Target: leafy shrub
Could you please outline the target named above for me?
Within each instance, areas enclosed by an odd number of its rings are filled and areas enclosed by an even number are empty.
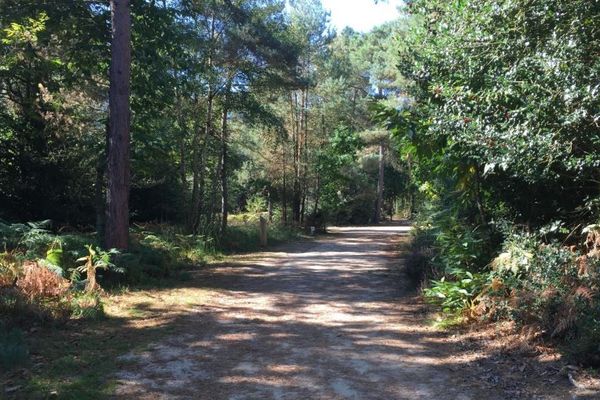
[[[372,221],[374,213],[374,207],[376,198],[371,192],[363,192],[365,193],[357,194],[350,198],[340,198],[331,213],[334,222],[339,225],[355,224],[357,225],[366,224]]]
[[[487,282],[487,275],[479,273],[475,274],[465,270],[456,268],[449,275],[449,279],[445,276],[439,280],[431,282],[431,287],[424,290],[424,295],[430,302],[440,305],[443,311],[449,313],[463,313],[476,307],[476,297],[481,293]]]
[[[21,325],[32,321],[28,321],[33,317],[35,317],[39,314],[34,310],[26,296],[14,287],[0,287],[0,323],[15,325]]]
[[[71,315],[71,307],[68,293],[63,297],[43,297],[29,298],[16,287],[0,288],[0,320],[11,326],[29,326],[37,324],[61,324],[67,321]]]
[[[267,202],[263,196],[257,194],[251,197],[246,204],[246,208],[249,214],[250,214],[256,218],[263,212],[267,211]]]
[[[124,271],[121,267],[117,267],[112,261],[114,255],[118,254],[117,249],[111,249],[107,251],[103,250],[98,247],[94,248],[90,245],[87,245],[88,254],[85,256],[78,259],[77,262],[82,264],[73,270],[74,276],[78,278],[81,273],[86,273],[86,284],[85,288],[86,292],[91,292],[97,290],[99,286],[96,279],[96,274],[98,269],[108,270],[112,270],[119,273],[123,273]]]
[[[228,228],[220,244],[220,249],[229,252],[238,252],[253,251],[259,249],[259,229],[258,224],[246,224],[248,225],[231,226]],[[268,231],[267,235],[269,244],[276,244],[291,240],[299,236],[299,232],[296,228],[274,223],[268,225]]]
[[[182,229],[174,226],[158,224],[136,225],[132,233],[132,239],[129,251],[114,256],[113,263],[123,270],[123,274],[116,274],[109,271],[103,275],[111,284],[118,283],[140,283],[145,280],[159,279],[171,276],[185,266],[192,266],[196,267],[204,265],[207,254],[214,253],[215,242],[211,239],[200,235],[192,235],[184,234]]]
[[[496,318],[510,318],[522,326],[536,326],[549,338],[560,339],[565,345],[566,352],[579,362],[600,364],[600,301],[600,261],[592,248],[587,254],[582,254],[573,247],[569,248],[558,242],[545,243],[540,235],[521,233],[513,233],[504,243],[503,250],[492,262],[491,280],[496,284],[494,290],[481,296],[481,302],[485,303],[489,314],[492,310]]]
[[[429,199],[418,211],[412,235],[411,252],[407,265],[407,270],[410,276],[419,281],[430,279],[438,279],[447,274],[446,280],[453,281],[452,274],[457,271],[463,271],[480,272],[484,271],[497,247],[497,241],[492,236],[492,232],[489,226],[475,225],[459,218],[460,209],[445,206],[438,200]],[[435,195],[429,195],[436,199]]]

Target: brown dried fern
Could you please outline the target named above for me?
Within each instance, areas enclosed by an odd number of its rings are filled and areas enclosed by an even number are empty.
[[[70,285],[69,281],[63,278],[34,262],[27,262],[23,267],[23,275],[17,280],[16,285],[22,293],[31,299],[38,298],[48,298],[59,297],[65,294],[69,289]]]

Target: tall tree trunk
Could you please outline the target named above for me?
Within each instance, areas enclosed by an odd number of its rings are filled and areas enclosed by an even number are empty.
[[[286,152],[286,148],[285,143],[282,143],[282,169],[283,173],[282,180],[282,219],[284,224],[287,225],[288,220],[287,217],[288,212],[287,205],[287,173],[286,171],[287,167]]]
[[[318,172],[317,173],[316,179],[315,194],[315,199],[313,211],[313,216],[317,215],[320,197],[320,176]]]
[[[101,153],[96,167],[96,176],[94,190],[94,194],[96,218],[95,227],[96,225],[96,233],[98,242],[105,246],[105,235],[106,231],[105,227],[106,221],[106,210],[105,183],[106,161],[105,153]]]
[[[179,148],[180,155],[179,153],[180,160],[179,171],[181,183],[183,187],[184,192],[182,193],[187,193],[186,167],[185,159],[186,151],[184,133],[182,132],[179,145],[180,149]]]
[[[200,139],[197,151],[197,161],[194,172],[193,195],[194,200],[192,203],[193,210],[192,231],[195,234],[199,233],[202,217],[202,213],[204,209],[204,201],[203,197],[205,193],[205,153],[207,142],[212,130],[212,119],[213,103],[214,97],[211,89],[209,89],[206,112],[206,122],[204,128],[203,138]]]
[[[221,144],[220,176],[221,184],[221,233],[225,233],[227,228],[228,210],[228,185],[227,180],[228,142],[229,138],[228,125],[228,98],[231,87],[231,81],[229,81],[226,90],[223,108],[222,121]]]
[[[200,179],[200,168],[202,153],[201,155],[202,129],[200,126],[200,122],[196,118],[193,129],[194,131],[194,135],[192,143],[192,149],[193,153],[191,166],[192,174],[192,189],[189,213],[188,225],[191,232],[195,233],[198,218],[199,209],[200,187],[199,183]],[[198,105],[198,101],[196,98],[196,106]]]
[[[267,194],[268,206],[267,204],[268,218],[268,222],[271,223],[273,219],[273,203],[271,193],[271,189],[269,189]]]
[[[300,209],[301,205],[300,190],[300,135],[300,119],[298,116],[298,101],[297,94],[295,91],[293,94],[292,110],[293,122],[293,132],[292,136],[294,153],[293,156],[293,167],[294,173],[293,177],[292,212],[292,219],[295,224],[300,223]]]
[[[374,220],[375,223],[379,223],[381,218],[381,212],[383,205],[384,178],[384,158],[385,152],[384,145],[382,142],[379,147],[379,168],[378,177],[377,194],[377,198],[375,207]]]
[[[112,33],[109,102],[109,121],[107,167],[107,209],[105,247],[110,248],[128,249],[130,171],[130,107],[129,103],[130,91],[131,48],[130,17],[130,7],[129,0],[111,0]]]
[[[187,191],[186,166],[186,147],[185,143],[186,133],[185,123],[182,109],[183,107],[180,96],[178,95],[177,115],[177,119],[180,131],[180,134],[178,138],[179,142],[179,171],[180,179],[183,190],[184,196],[186,195]]]
[[[301,215],[300,217],[301,223],[304,223],[306,211],[306,206],[308,191],[308,92],[308,87],[303,89],[302,112],[302,119],[303,123],[302,132],[302,150],[301,148],[302,158],[301,162],[302,170],[302,174],[301,178],[302,182],[302,187]]]
[[[198,138],[195,150],[195,158],[193,176],[192,201],[191,204],[192,209],[191,216],[191,222],[192,233],[196,234],[199,233],[204,206],[203,202],[203,198],[205,191],[205,151],[208,139],[212,129],[212,118],[213,100],[214,96],[212,84],[213,83],[209,82],[207,95],[206,118],[203,138]],[[213,9],[209,34],[210,45],[207,64],[207,68],[210,72],[213,66],[213,55],[216,26],[214,11]]]

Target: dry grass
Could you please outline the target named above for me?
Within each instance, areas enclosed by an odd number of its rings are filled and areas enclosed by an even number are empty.
[[[185,282],[161,288],[142,290],[123,290],[118,293],[106,294],[103,299],[104,303],[105,318],[97,320],[72,320],[62,327],[34,329],[29,332],[27,340],[31,355],[31,362],[27,367],[8,373],[0,374],[0,388],[19,388],[8,394],[1,392],[0,398],[15,399],[42,399],[53,397],[64,399],[103,399],[110,396],[114,385],[110,374],[118,368],[117,357],[131,350],[142,349],[150,343],[170,334],[186,321],[186,316],[195,308],[206,302],[208,297],[216,295],[214,290],[198,287],[184,286]]]

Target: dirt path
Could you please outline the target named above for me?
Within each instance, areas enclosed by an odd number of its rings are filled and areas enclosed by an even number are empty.
[[[476,352],[457,354],[454,346],[449,345],[445,335],[425,325],[409,290],[404,286],[396,242],[406,236],[407,227],[336,228],[333,234],[313,242],[295,243],[276,252],[236,259],[232,264],[211,269],[210,273],[197,278],[211,289],[203,306],[192,309],[172,335],[142,352],[129,354],[120,359],[123,364],[118,374],[117,398],[130,399],[362,399],[504,399],[523,398],[558,399],[569,398],[561,385],[557,390],[525,393],[511,386],[499,386],[476,366],[481,355]]]

